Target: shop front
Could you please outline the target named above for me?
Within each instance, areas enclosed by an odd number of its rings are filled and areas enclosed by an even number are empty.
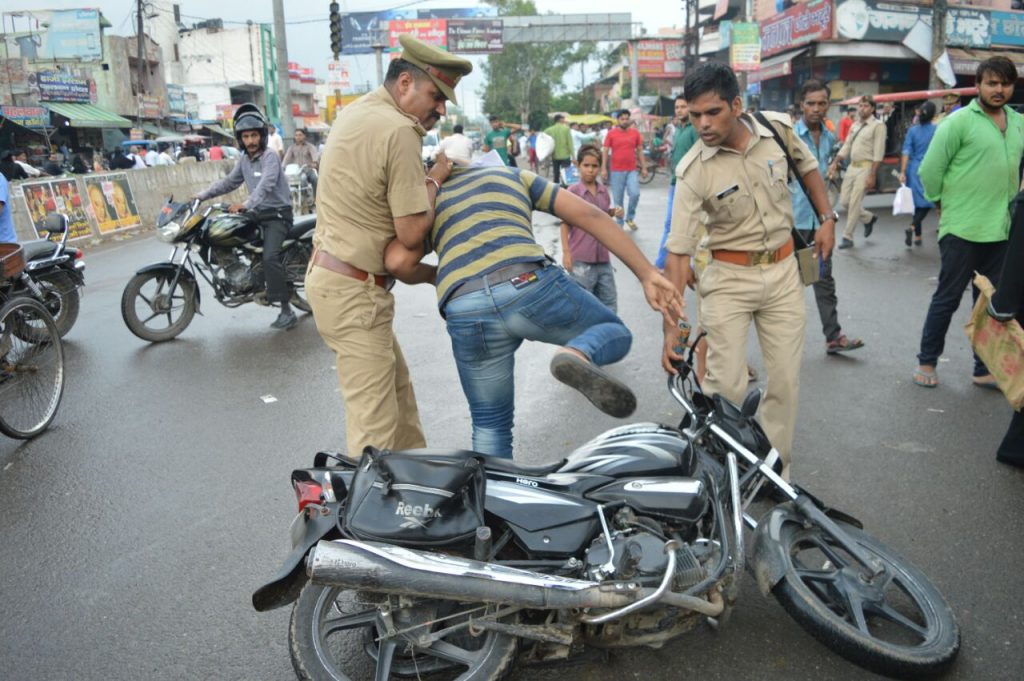
[[[130,120],[93,104],[62,102],[49,102],[45,105],[50,110],[52,127],[56,130],[55,135],[60,141],[55,143],[66,145],[72,150],[113,148],[125,137],[132,124]]]

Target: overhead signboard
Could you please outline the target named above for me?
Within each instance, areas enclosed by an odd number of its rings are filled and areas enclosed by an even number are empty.
[[[736,71],[755,71],[760,67],[761,52],[760,29],[759,25],[754,23],[733,22],[732,27],[731,43],[729,48],[730,60],[730,66]]]
[[[637,61],[639,74],[645,78],[658,79],[679,79],[683,77],[683,55],[682,42],[678,40],[642,40],[637,43],[638,54]]]
[[[503,48],[503,22],[499,19],[447,19],[447,42],[449,51],[461,53],[494,53],[501,52]]]
[[[419,36],[425,33],[428,43],[438,45],[447,45],[447,37],[446,28],[441,30],[442,37],[437,34],[439,24],[416,24],[392,27],[391,22],[444,21],[455,19],[470,19],[493,18],[497,17],[497,8],[488,6],[470,8],[434,9],[396,9],[378,12],[358,12],[343,15],[342,52],[346,54],[373,53],[375,45],[390,49],[397,47],[391,43],[397,40],[397,35],[404,32]]]
[[[328,62],[328,73],[327,84],[329,88],[337,90],[346,91],[351,89],[351,81],[350,70],[348,62],[343,59],[338,61],[332,61]]]
[[[794,5],[785,11],[763,22],[760,33],[760,57],[765,57],[792,49],[816,40],[831,38],[834,11],[830,0],[811,0],[810,2]]]
[[[167,101],[169,113],[172,115],[184,116],[186,113],[186,104],[184,87],[181,85],[167,83],[166,87],[167,91]]]
[[[11,21],[10,29],[6,25],[0,40],[6,43],[6,56],[24,58],[30,61],[70,60],[83,61],[98,61],[103,58],[99,16],[99,9],[75,9],[71,10],[33,10],[29,12],[5,12],[5,21]]]
[[[49,124],[49,119],[48,110],[44,107],[34,107],[4,106],[0,108],[0,116],[8,119],[24,127],[33,128],[46,128]]]
[[[992,11],[990,15],[991,24],[990,28],[991,38],[991,43],[997,45],[1024,46],[1024,12]]]
[[[447,48],[447,19],[413,19],[409,20],[393,20],[389,21],[388,41],[389,49],[396,52],[402,50],[399,40],[400,35],[409,35],[429,45],[442,48]]]
[[[913,4],[882,2],[875,0],[845,0],[836,6],[836,28],[839,36],[846,39],[882,42],[901,42],[920,18],[931,24],[932,8]],[[986,10],[958,7],[950,7],[947,14],[947,45],[981,48],[988,48],[992,43],[990,12]]]
[[[36,85],[39,91],[39,101],[81,103],[94,103],[96,99],[95,82],[89,79],[57,71],[41,71],[28,77],[31,84],[34,75]]]

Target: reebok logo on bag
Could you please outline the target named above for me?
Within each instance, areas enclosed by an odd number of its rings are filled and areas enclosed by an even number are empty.
[[[444,517],[441,511],[432,507],[428,504],[415,506],[399,501],[395,510],[395,515],[404,516],[405,520],[401,523],[400,527],[410,529],[418,527],[426,528],[426,523],[418,518],[432,519]]]

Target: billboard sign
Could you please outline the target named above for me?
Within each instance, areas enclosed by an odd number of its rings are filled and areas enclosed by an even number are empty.
[[[75,179],[61,179],[39,182],[26,182],[22,184],[23,195],[27,210],[38,239],[43,229],[47,214],[53,212],[60,212],[67,215],[70,221],[68,239],[72,240],[91,236],[92,232],[85,206]]]
[[[763,22],[760,34],[760,54],[761,58],[799,47],[815,40],[831,38],[834,11],[831,0],[812,0],[808,2],[795,5],[783,12]],[[733,42],[736,41],[734,24]]]
[[[420,38],[420,31],[426,30],[428,37],[424,40],[432,45],[447,46],[447,30],[441,29],[445,36],[430,35],[430,29],[424,29],[420,26],[412,26],[410,30],[394,29],[389,24],[394,21],[421,21],[463,19],[484,19],[497,17],[497,7],[481,6],[479,7],[444,9],[396,9],[378,12],[357,12],[343,15],[342,51],[347,54],[372,53],[374,44],[382,45],[386,48],[396,49],[397,37],[392,38],[392,34],[411,33]]]
[[[447,19],[447,43],[449,51],[463,53],[500,53],[503,49],[503,24],[501,19]]]
[[[761,48],[760,29],[758,24],[754,23],[734,22],[732,26],[732,35],[729,49],[730,59],[730,66],[736,71],[755,71],[760,68]]]
[[[127,175],[123,172],[114,174],[94,175],[85,176],[84,181],[92,211],[101,234],[141,225],[141,219]]]
[[[683,75],[683,58],[682,42],[678,40],[642,40],[637,43],[637,62],[639,74],[645,78],[660,79],[680,79]]]
[[[931,24],[932,8],[910,4],[883,2],[876,0],[845,0],[836,7],[836,26],[838,35],[846,39],[885,42],[901,42],[920,18]],[[991,18],[987,10],[957,7],[950,7],[947,16],[947,45],[978,48],[988,48],[992,45]]]
[[[175,84],[166,84],[167,94],[168,111],[172,115],[185,116],[187,112],[186,107],[184,86]]]
[[[447,19],[414,19],[412,20],[390,20],[389,25],[388,42],[390,51],[400,51],[402,48],[399,42],[399,35],[408,34],[427,44],[447,49]]]
[[[998,45],[1024,46],[1024,12],[992,11],[990,15],[991,25],[990,24],[991,43]]]
[[[49,124],[49,119],[48,110],[44,107],[26,107],[4,106],[0,108],[0,116],[8,119],[24,127],[31,128],[46,128]]]
[[[86,61],[102,59],[102,48],[99,17],[99,10],[95,9],[52,10],[42,55],[47,59],[76,59]]]
[[[95,82],[89,79],[57,71],[41,71],[34,74],[39,93],[39,101],[46,101],[80,103],[94,103],[96,99]],[[32,79],[31,73],[29,77],[30,83]]]

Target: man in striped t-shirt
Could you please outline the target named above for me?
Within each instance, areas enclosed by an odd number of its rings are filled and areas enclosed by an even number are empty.
[[[524,339],[564,346],[550,362],[555,378],[583,393],[596,406],[612,416],[625,417],[634,412],[637,400],[629,388],[598,368],[624,358],[633,339],[620,318],[549,261],[532,233],[532,210],[549,212],[593,235],[627,265],[641,281],[648,303],[668,318],[683,307],[681,293],[659,273],[605,212],[529,171],[503,167],[456,169],[438,193],[430,245],[438,254],[436,281],[439,308],[446,321],[461,382],[469,404],[473,423],[473,449],[482,453],[511,458],[514,411],[514,354]],[[397,241],[389,245],[384,264],[398,279],[412,278],[422,252],[408,251]]]

